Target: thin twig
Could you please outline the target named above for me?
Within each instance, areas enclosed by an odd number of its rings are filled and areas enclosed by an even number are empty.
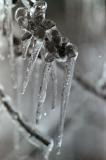
[[[106,94],[105,94],[94,85],[92,84],[88,81],[84,79],[80,76],[79,75],[75,75],[75,77],[74,78],[76,82],[80,85],[86,90],[90,92],[96,96],[106,101]]]
[[[31,128],[29,125],[24,122],[18,112],[17,113],[9,103],[6,97],[7,97],[4,92],[3,89],[0,88],[0,100],[7,111],[8,113],[14,121],[16,121],[21,128],[25,131],[27,132],[25,133],[30,135],[28,136],[31,137],[36,138],[34,139],[38,141],[48,148],[51,144],[51,140],[48,138],[44,136],[36,129],[36,130]]]

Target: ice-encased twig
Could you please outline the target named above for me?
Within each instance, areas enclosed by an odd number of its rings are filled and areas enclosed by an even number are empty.
[[[56,107],[56,103],[57,105],[56,101],[57,97],[57,75],[56,68],[56,64],[53,64],[52,67],[51,75],[52,79],[53,93],[52,107],[52,109],[53,111]]]
[[[22,92],[20,93],[24,94],[29,81],[31,77],[31,75],[35,66],[38,56],[43,45],[43,42],[42,41],[38,41],[36,45],[35,46],[33,53],[31,54],[31,58],[29,60],[27,69],[24,82],[23,83]]]
[[[36,122],[38,125],[40,118],[41,120],[42,114],[42,108],[44,104],[46,96],[47,87],[49,80],[52,66],[52,62],[45,62],[45,63],[42,75],[42,80],[39,93],[38,102],[36,114]]]
[[[23,121],[23,120],[17,111],[15,111],[8,100],[8,95],[7,97],[4,93],[4,91],[2,87],[0,87],[0,100],[4,107],[7,111],[7,112],[11,117],[16,124],[17,124],[18,128],[25,136],[31,144],[37,147],[39,146],[40,148],[45,150],[45,147],[47,152],[49,150],[50,152],[52,147],[53,149],[53,140],[49,139],[48,137],[44,136],[36,129],[36,130],[29,126],[30,125]]]
[[[57,147],[58,149],[57,154],[60,154],[60,149],[62,144],[63,134],[64,126],[66,111],[68,104],[69,99],[70,91],[71,88],[73,75],[75,63],[76,62],[76,58],[68,58],[67,63],[66,61],[66,66],[65,77],[63,87],[61,99],[61,104],[60,119],[60,126],[59,131],[58,142]]]

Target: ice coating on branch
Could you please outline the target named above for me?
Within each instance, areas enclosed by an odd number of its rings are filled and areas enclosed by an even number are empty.
[[[76,58],[75,57],[73,58],[68,58],[66,62],[65,78],[64,81],[62,94],[61,101],[61,105],[60,120],[60,126],[59,131],[58,142],[57,146],[58,150],[57,154],[60,154],[60,150],[62,143],[63,135],[64,125],[66,112],[68,104],[70,94],[70,90],[71,88],[73,75],[75,63],[76,62]]]
[[[52,66],[52,63],[50,62],[45,62],[45,64],[44,69],[42,75],[43,73],[42,78],[42,80],[39,93],[38,102],[36,114],[36,123],[39,123],[40,118],[41,120],[42,114],[42,108],[44,104],[46,96],[47,87],[49,80],[51,70]]]
[[[56,64],[53,64],[52,67],[51,77],[52,79],[53,93],[53,97],[52,100],[53,98],[52,103],[52,109],[53,111],[56,107],[57,102],[56,104],[57,100],[56,102],[57,96],[57,74],[56,70],[57,72],[56,68]],[[55,62],[54,61],[54,63],[55,63]]]
[[[25,79],[23,83],[22,94],[24,94],[29,81],[31,77],[32,72],[35,66],[38,56],[43,45],[43,43],[44,42],[41,41],[37,42],[34,48],[33,53],[32,53],[28,63],[27,71],[26,72]]]

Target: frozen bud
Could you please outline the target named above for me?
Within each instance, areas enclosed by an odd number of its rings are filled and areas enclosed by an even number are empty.
[[[61,40],[61,36],[59,31],[57,30],[52,30],[52,40],[53,40],[56,47],[60,45]]]
[[[63,45],[58,47],[58,52],[60,57],[63,58],[66,56],[65,51],[65,44],[61,44]]]
[[[54,27],[56,25],[54,21],[47,19],[46,19],[43,24],[43,27],[47,30],[52,29],[52,27]]]
[[[45,12],[47,8],[47,3],[41,0],[39,0],[35,2],[34,7],[36,8],[36,12],[39,11],[44,11]]]
[[[47,37],[45,40],[46,49],[49,51],[47,52],[54,53],[56,52],[56,49],[53,41],[49,41]]]
[[[70,43],[69,42],[66,46],[65,51],[65,53],[68,57],[73,58],[71,57],[76,57],[77,55],[76,56],[77,50],[76,46]]]
[[[29,20],[28,23],[28,27],[26,28],[30,31],[33,31],[35,27],[35,23],[31,20]]]
[[[53,37],[55,37],[60,36],[60,32],[56,29],[52,30],[52,33],[51,33]]]
[[[21,17],[25,17],[26,13],[26,11],[24,7],[21,7],[17,9],[15,13],[15,17],[16,21]]]
[[[67,38],[61,37],[61,45],[59,45],[58,49],[59,55],[62,59],[63,58],[67,55],[66,54],[65,52],[66,46],[69,41]]]
[[[24,41],[31,38],[31,34],[29,32],[25,32],[21,39],[23,41]]]
[[[37,24],[41,24],[42,23],[44,19],[43,14],[38,14],[38,15],[34,17],[35,23]]]
[[[21,16],[22,17],[17,18],[19,19],[17,20],[20,27],[27,28],[28,24],[28,22],[27,18],[25,18]]]
[[[45,35],[45,31],[43,27],[38,27],[34,32],[34,36],[40,39],[43,39]]]

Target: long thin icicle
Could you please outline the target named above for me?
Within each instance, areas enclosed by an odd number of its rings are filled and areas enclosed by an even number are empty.
[[[36,123],[39,123],[40,118],[41,120],[42,114],[42,108],[44,104],[46,96],[47,87],[49,80],[51,70],[52,66],[52,62],[46,62],[44,68],[43,72],[43,76],[40,88],[38,100],[38,104],[36,114]]]
[[[57,102],[56,104],[57,94],[57,79],[56,68],[56,64],[53,64],[52,66],[52,70],[51,74],[53,86],[53,98],[52,105],[52,109],[53,111],[56,107]]]
[[[29,60],[27,69],[24,82],[23,81],[22,94],[24,94],[29,81],[33,70],[35,66],[39,53],[43,45],[43,43],[44,42],[41,41],[37,42],[37,43],[31,56],[30,60]]]
[[[71,58],[67,60],[66,65],[65,77],[63,87],[61,102],[61,106],[60,119],[60,126],[59,131],[58,142],[57,147],[58,149],[57,154],[60,154],[60,149],[62,144],[63,134],[64,126],[66,111],[68,104],[69,99],[70,91],[71,88],[73,75],[75,63],[75,58]]]
[[[31,44],[33,36],[31,36],[31,38],[29,40],[27,40],[26,45],[25,44],[23,44],[23,46],[25,45],[25,52],[23,56],[24,58],[26,58],[28,53],[28,50]],[[25,42],[24,43],[25,43]]]

